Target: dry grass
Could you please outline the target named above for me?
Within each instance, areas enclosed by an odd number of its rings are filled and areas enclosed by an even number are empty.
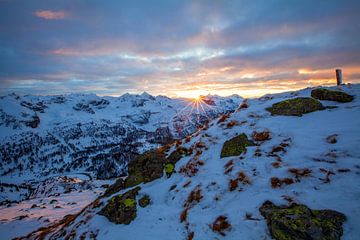
[[[230,114],[222,114],[219,119],[217,123],[220,124],[218,123],[223,123],[224,122],[228,119],[229,115]]]
[[[230,129],[236,125],[238,125],[238,122],[234,120],[230,121],[229,123],[227,123],[226,127]]]
[[[294,168],[291,168],[287,170],[294,175],[298,179],[302,177],[307,177],[311,175],[312,172],[313,171],[307,168],[301,169]]]
[[[226,217],[222,215],[222,216],[217,217],[217,218],[210,226],[213,231],[218,233],[223,236],[226,236],[225,231],[227,231],[231,229],[231,225]]]
[[[256,141],[261,141],[259,142],[265,141],[271,139],[270,132],[266,130],[267,131],[259,132],[254,131],[252,134],[252,138]]]
[[[187,217],[189,209],[188,207],[184,209],[180,216],[180,221],[181,223],[187,221]]]
[[[279,188],[283,185],[285,185],[283,184],[289,185],[294,183],[294,180],[291,178],[285,178],[281,179],[276,177],[274,177],[270,180],[272,188]]]
[[[191,191],[185,203],[184,202],[184,207],[189,208],[190,208],[196,204],[196,203],[200,202],[203,197],[201,193],[201,189],[199,185],[195,187],[193,191]]]

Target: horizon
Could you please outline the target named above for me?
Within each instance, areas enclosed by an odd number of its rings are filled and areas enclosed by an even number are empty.
[[[178,97],[193,98],[207,94],[225,96],[236,94],[243,97],[257,97],[269,94],[298,90],[308,87],[336,85],[335,68],[342,68],[344,83],[360,83],[360,27],[358,13],[360,9],[360,3],[356,0],[316,2],[311,1],[291,2],[286,1],[216,2],[188,1],[160,1],[155,4],[147,1],[135,1],[129,2],[109,1],[89,4],[84,1],[67,1],[60,3],[44,1],[6,1],[0,1],[0,95],[6,95],[14,92],[18,94],[51,95],[78,93],[93,93],[100,96],[120,96],[126,93],[138,94],[142,92],[147,92],[154,96],[162,95],[174,98]]]

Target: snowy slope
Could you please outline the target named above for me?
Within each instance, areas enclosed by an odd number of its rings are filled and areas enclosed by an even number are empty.
[[[264,109],[281,100],[302,96],[309,97],[311,89],[305,89],[300,91],[266,96],[248,101],[248,108],[241,108],[223,122],[214,119],[207,128],[193,134],[190,141],[183,139],[181,146],[193,149],[193,154],[182,158],[176,165],[176,172],[168,179],[165,175],[161,178],[146,184],[141,184],[140,195],[148,194],[151,199],[150,205],[145,208],[137,207],[137,217],[128,225],[110,223],[107,218],[96,213],[105,205],[85,208],[75,221],[52,231],[47,237],[51,239],[63,238],[70,235],[78,239],[82,236],[88,239],[93,235],[98,239],[160,239],[185,239],[193,233],[194,239],[271,239],[264,219],[259,212],[259,208],[264,201],[270,200],[276,204],[286,204],[290,201],[304,204],[314,209],[331,209],[344,213],[347,217],[344,227],[343,239],[357,239],[360,234],[360,207],[359,203],[360,189],[360,102],[360,85],[347,85],[331,88],[335,90],[340,89],[355,96],[354,102],[344,103],[321,101],[326,106],[338,106],[333,108],[306,114],[300,117],[286,116],[272,116]],[[247,134],[250,139],[254,131],[261,132],[268,129],[272,139],[262,142],[257,142],[258,146],[248,147],[246,153],[235,157],[220,158],[220,153],[224,142],[242,133]],[[225,237],[213,231],[210,226],[220,214],[226,216],[232,227],[225,232]],[[199,202],[193,202],[187,213],[187,221],[179,222],[190,192],[200,188],[201,197]],[[295,183],[275,188],[270,185],[272,177],[293,179]],[[229,182],[237,177],[240,171],[247,177],[232,192],[229,188]],[[297,177],[288,170],[292,168],[311,170],[309,176]],[[194,162],[198,172],[187,175],[183,168]],[[329,143],[326,138],[336,133],[337,142],[333,144]],[[111,197],[100,199],[100,203],[106,204]],[[125,189],[113,196],[129,190]],[[169,153],[176,148],[173,146]],[[32,237],[40,233],[35,232]]]

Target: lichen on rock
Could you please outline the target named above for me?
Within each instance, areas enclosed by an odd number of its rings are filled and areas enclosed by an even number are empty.
[[[353,96],[348,94],[344,92],[338,91],[329,90],[324,88],[318,88],[311,91],[311,96],[316,99],[322,100],[335,101],[344,103],[347,102],[351,102],[354,98]]]
[[[317,100],[312,98],[304,97],[298,97],[300,98],[295,98],[287,100],[282,101],[274,104],[270,107],[265,109],[268,111],[273,115],[297,116],[301,116],[304,114],[325,109],[325,107]]]
[[[313,210],[304,205],[296,204],[294,203],[289,206],[277,206],[269,201],[265,201],[259,210],[266,220],[269,230],[272,237],[277,240],[318,240],[322,239],[331,240],[336,240],[340,239],[343,233],[342,225],[346,218],[345,214],[332,210]]]
[[[108,218],[108,220],[117,224],[130,224],[130,222],[136,218],[137,208],[136,196],[140,190],[140,186],[130,190],[123,194],[120,194],[111,198],[108,202],[106,206],[98,213]]]
[[[166,162],[165,154],[157,149],[153,150],[150,150],[138,156],[133,160],[129,162],[128,167],[128,176],[125,182],[125,188],[131,187],[137,185],[141,183],[146,183],[154,180],[158,178],[162,177],[163,173],[164,166]]]
[[[179,147],[175,150],[168,156],[167,161],[170,163],[174,164],[178,162],[182,157],[188,153],[188,152],[187,148],[181,147]]]
[[[221,151],[221,158],[232,156],[238,156],[245,151],[247,146],[255,146],[255,143],[249,140],[246,134],[244,133],[241,134],[229,140],[225,141]]]

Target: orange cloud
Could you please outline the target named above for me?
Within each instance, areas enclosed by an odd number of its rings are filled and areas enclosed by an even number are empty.
[[[41,11],[37,11],[33,14],[36,16],[45,19],[50,20],[54,20],[65,19],[63,18],[67,17],[67,13],[63,11],[55,11],[47,10],[43,10]]]

